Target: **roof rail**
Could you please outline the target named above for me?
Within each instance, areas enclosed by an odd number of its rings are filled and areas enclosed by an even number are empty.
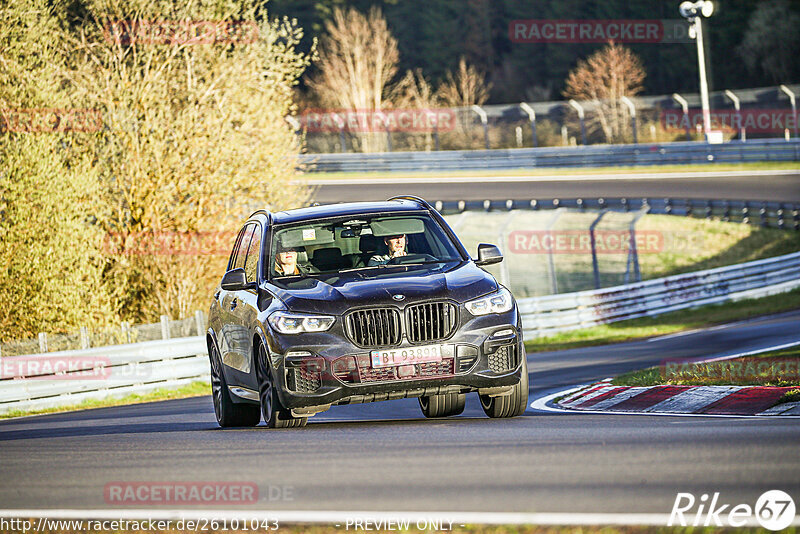
[[[268,225],[272,225],[272,213],[267,209],[259,209],[252,213],[249,218],[251,218],[258,214],[262,214],[266,216],[268,221]]]
[[[420,197],[412,195],[401,195],[399,196],[395,196],[388,199],[387,201],[402,200],[409,200],[417,202],[427,209],[434,209],[427,201]]]

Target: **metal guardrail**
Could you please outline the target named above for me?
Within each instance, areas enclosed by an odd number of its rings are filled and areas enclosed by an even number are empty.
[[[75,404],[87,399],[146,392],[154,389],[172,387],[209,378],[209,367],[204,337],[191,337],[88,349],[2,358],[5,379],[0,380],[0,414],[16,409],[23,410]],[[525,336],[535,337],[638,317],[651,316],[696,306],[746,298],[754,298],[787,291],[800,286],[800,252],[792,254],[725,267],[598,290],[531,298],[519,299]],[[49,368],[27,373],[25,379],[6,372],[17,364],[31,360],[39,361],[43,365],[49,361],[76,361],[75,365],[67,372],[59,372]],[[86,373],[98,375],[86,378]]]
[[[482,211],[487,212],[521,210],[544,210],[563,209],[599,212],[603,210],[623,212],[636,212],[644,210],[649,214],[656,214],[706,218],[717,217],[724,222],[735,222],[775,228],[800,230],[800,204],[792,202],[721,200],[673,198],[563,198],[451,201],[435,201],[435,209],[445,215],[449,215],[471,211],[475,212]]]
[[[692,307],[750,298],[756,298],[788,291],[800,286],[800,252],[791,254],[735,265],[597,290],[519,299],[518,302],[522,316],[524,334],[528,337],[541,337],[561,332],[646,316],[652,316]]]
[[[660,144],[606,145],[485,150],[471,150],[428,152],[352,153],[302,154],[299,158],[299,163],[306,167],[308,172],[409,172],[432,171],[497,170],[564,167],[631,166],[647,165],[800,161],[800,139],[761,139],[744,142],[734,141],[722,144],[711,144],[703,142],[680,142]]]
[[[29,410],[77,404],[85,400],[144,393],[157,389],[178,387],[198,380],[207,381],[209,377],[209,365],[204,336],[188,337],[85,349],[5,357],[0,360],[3,370],[0,386],[0,413],[16,410]]]

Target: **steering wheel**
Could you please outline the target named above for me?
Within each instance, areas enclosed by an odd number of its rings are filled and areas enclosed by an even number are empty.
[[[404,256],[399,256],[391,258],[387,263],[387,265],[401,265],[408,264],[421,263],[431,261],[437,261],[437,258],[431,255],[427,254],[408,254]]]

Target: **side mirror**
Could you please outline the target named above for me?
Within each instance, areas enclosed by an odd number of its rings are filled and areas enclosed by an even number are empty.
[[[228,291],[237,291],[246,289],[250,286],[247,282],[245,272],[243,268],[236,268],[225,273],[221,282],[221,289]]]
[[[503,256],[499,248],[495,245],[482,243],[478,247],[478,257],[475,263],[480,266],[486,265],[490,265],[502,262]]]

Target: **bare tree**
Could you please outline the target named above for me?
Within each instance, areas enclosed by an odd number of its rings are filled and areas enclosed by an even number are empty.
[[[387,86],[396,74],[399,57],[397,42],[391,33],[380,9],[373,7],[366,16],[353,8],[346,11],[338,7],[334,10],[332,19],[326,23],[327,34],[321,40],[318,66],[321,73],[310,82],[322,104],[331,107],[362,112],[372,112],[384,109],[387,97]],[[364,151],[375,151],[385,148],[385,136],[360,131],[358,137]]]
[[[625,140],[630,130],[630,117],[628,109],[620,100],[623,96],[631,97],[641,92],[646,75],[640,59],[631,50],[612,41],[585,60],[581,60],[568,76],[563,94],[567,98],[594,102],[595,112],[587,115],[587,129],[601,129],[607,142],[621,142]]]
[[[475,67],[467,63],[466,59],[462,57],[455,73],[449,71],[437,92],[440,101],[446,106],[456,109],[458,118],[455,142],[457,146],[471,146],[474,135],[479,132],[474,127],[475,114],[469,109],[474,105],[480,106],[488,100],[491,84],[486,82],[486,76]]]
[[[456,73],[448,72],[445,80],[440,87],[438,93],[442,101],[447,105],[454,107],[467,107],[484,104],[488,99],[491,84],[486,84],[485,75],[473,66],[468,64],[462,56]]]

